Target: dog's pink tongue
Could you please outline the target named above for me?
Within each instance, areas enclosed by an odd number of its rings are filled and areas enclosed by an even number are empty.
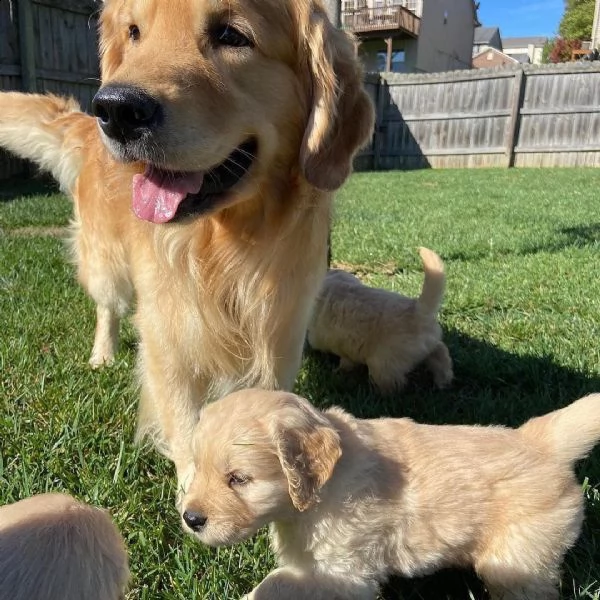
[[[138,218],[159,224],[168,222],[173,218],[181,201],[189,194],[194,194],[200,191],[203,181],[203,173],[177,173],[164,171],[148,166],[144,174],[136,174],[133,178],[133,210]]]

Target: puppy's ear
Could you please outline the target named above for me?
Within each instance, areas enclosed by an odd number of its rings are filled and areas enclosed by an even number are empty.
[[[352,162],[356,152],[371,138],[374,121],[374,112],[372,103],[363,86],[363,72],[357,57],[355,43],[351,37],[333,26],[321,8],[314,7],[305,27],[305,38],[307,42],[308,64],[312,86],[312,108],[302,145],[300,158],[303,175],[315,187],[325,190],[334,190],[340,187],[352,170]]]
[[[305,511],[318,501],[318,492],[330,478],[336,464],[342,453],[339,435],[329,422],[304,400],[297,399],[301,401],[290,405],[278,412],[271,423],[271,434],[282,469],[288,481],[289,493],[295,507],[300,511]]]

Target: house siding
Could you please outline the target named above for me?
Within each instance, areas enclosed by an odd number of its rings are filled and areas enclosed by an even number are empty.
[[[418,41],[418,56],[415,70],[422,72],[432,72],[471,68],[474,33],[474,20],[472,0],[424,0],[423,5],[423,11],[420,34]]]
[[[595,8],[593,25],[591,45],[591,49],[597,49],[600,45],[600,0],[596,0],[595,4]]]
[[[362,35],[359,51],[367,71],[371,72],[377,70],[381,65],[377,58],[377,54],[386,50],[385,36],[390,35],[393,40],[393,50],[404,50],[404,64],[395,69],[400,72],[435,72],[471,68],[475,19],[473,0],[404,0],[401,4],[421,16],[419,35],[415,38],[397,31],[393,32],[382,32],[380,36]],[[358,7],[358,0],[341,0],[339,5],[343,11]],[[362,0],[366,6],[374,7],[380,4],[375,0]]]

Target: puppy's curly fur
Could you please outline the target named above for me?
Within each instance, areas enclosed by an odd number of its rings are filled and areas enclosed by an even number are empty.
[[[583,497],[572,468],[575,461],[589,452],[600,438],[600,394],[590,395],[562,409],[531,420],[519,428],[421,425],[408,419],[359,420],[336,407],[320,413],[305,400],[290,393],[247,390],[229,396],[203,409],[195,434],[196,475],[183,502],[183,521],[204,544],[221,545],[241,541],[269,521],[279,567],[245,598],[249,600],[374,600],[380,583],[394,573],[412,578],[448,566],[472,566],[483,580],[493,600],[551,600],[558,597],[557,584],[562,557],[578,537],[583,519]]]
[[[42,494],[0,508],[0,599],[9,600],[116,600],[123,598],[129,577],[128,561],[123,539],[108,515],[100,509],[78,502],[68,495],[60,494]]]
[[[314,349],[335,354],[340,357],[340,369],[347,370],[358,364],[367,364],[371,381],[381,392],[389,394],[399,390],[404,386],[407,374],[423,361],[433,374],[436,385],[441,388],[447,386],[453,379],[452,362],[447,348],[442,339],[442,331],[436,317],[444,294],[445,280],[443,264],[437,253],[425,248],[420,248],[419,252],[423,262],[425,277],[421,295],[415,299],[381,289],[365,286],[352,274],[339,270],[330,270],[319,293],[308,330],[308,342]]]

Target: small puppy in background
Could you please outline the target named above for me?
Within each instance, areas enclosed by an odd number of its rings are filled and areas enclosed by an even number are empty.
[[[233,544],[247,538],[269,522],[279,566],[245,598],[251,600],[374,600],[380,584],[394,573],[413,578],[450,566],[473,567],[486,585],[493,600],[553,600],[558,598],[557,584],[563,555],[579,536],[584,512],[583,494],[573,472],[573,463],[588,453],[600,438],[600,394],[587,396],[565,408],[530,420],[519,428],[421,425],[409,419],[360,420],[335,407],[321,413],[305,400],[291,393],[244,389],[203,408],[194,435],[196,474],[182,502],[182,520],[201,542],[214,546]]]
[[[0,508],[0,600],[116,600],[124,598],[129,577],[128,560],[123,539],[115,525],[105,511],[79,502],[69,495],[53,493],[38,495]]]
[[[387,290],[365,286],[352,274],[339,270],[332,270],[328,272],[316,302],[307,335],[310,346],[316,350],[333,353],[340,357],[340,369],[349,370],[358,364],[367,364],[370,378],[381,393],[389,394],[399,391],[406,383],[406,375],[423,361],[433,374],[436,385],[441,389],[449,384],[453,377],[452,363],[447,347],[442,341],[442,330],[436,318],[444,295],[445,279],[443,264],[439,256],[429,249],[420,247],[419,251],[424,267],[425,277],[421,295],[416,300]]]

